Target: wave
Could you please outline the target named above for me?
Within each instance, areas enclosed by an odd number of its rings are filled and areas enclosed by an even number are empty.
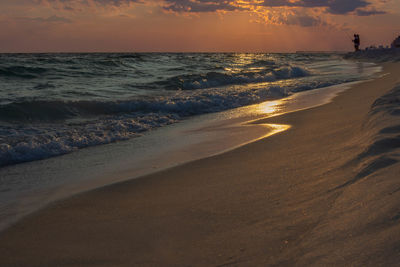
[[[172,115],[157,114],[135,115],[124,115],[100,120],[96,120],[74,125],[66,125],[60,128],[55,125],[51,126],[21,126],[16,129],[11,127],[0,127],[0,132],[2,136],[0,139],[0,166],[4,166],[17,163],[43,159],[64,154],[69,153],[78,149],[97,145],[106,144],[117,141],[124,140],[140,135],[140,133],[151,129],[176,122],[176,118]]]
[[[135,69],[135,63],[141,62],[144,56],[126,55],[117,55],[113,56],[109,55],[105,55],[97,58],[90,54],[86,54],[72,56],[64,55],[53,56],[49,55],[40,55],[32,56],[26,59],[21,56],[14,62],[6,57],[8,61],[0,62],[0,78],[33,79],[48,77],[56,75],[60,78],[74,76],[80,76],[84,77],[88,76],[95,77],[99,77],[111,71],[118,72],[131,69]],[[40,68],[36,66],[40,64]]]
[[[246,87],[238,88],[227,87],[220,90],[206,89],[193,92],[181,91],[169,97],[158,97],[143,99],[134,99],[123,101],[29,101],[8,104],[0,106],[0,132],[0,166],[35,160],[43,159],[71,152],[77,149],[124,140],[141,135],[142,132],[146,131],[179,121],[189,116],[221,111],[256,103],[271,99],[281,98],[290,95],[294,88],[276,86],[253,88]]]
[[[301,82],[288,85],[280,86],[279,82],[250,86],[221,87],[217,89],[213,87],[209,88],[205,87],[201,90],[184,90],[172,92],[168,95],[160,96],[150,96],[133,98],[126,100],[115,100],[111,101],[103,100],[78,100],[74,101],[58,100],[26,100],[0,105],[0,121],[13,123],[40,122],[61,122],[70,119],[91,119],[106,116],[135,113],[172,113],[181,116],[188,116],[221,111],[234,108],[257,103],[270,99],[282,98],[296,92],[304,91],[333,85],[345,82],[350,82],[354,79],[346,80],[316,81]],[[303,70],[293,68],[290,70],[281,70],[275,72],[282,77],[304,76]],[[79,92],[78,98],[86,96],[95,97],[90,92]],[[36,89],[52,87],[54,85],[48,84],[35,86]],[[67,93],[74,96],[76,91]]]
[[[40,83],[35,85],[32,89],[36,90],[40,90],[53,88],[57,87],[49,82],[45,82],[47,83]]]
[[[247,90],[237,91],[231,90],[210,92],[206,91],[195,95],[179,94],[169,97],[158,97],[143,99],[134,99],[123,101],[44,101],[24,101],[10,104],[0,105],[0,121],[13,122],[33,122],[37,121],[50,122],[61,121],[76,117],[80,118],[122,114],[131,113],[160,113],[160,112],[177,114],[181,116],[188,116],[224,110],[258,102],[271,98],[280,98],[288,95],[287,89],[277,86],[268,88],[264,88],[257,90]]]
[[[10,66],[8,67],[0,67],[0,76],[8,78],[11,77],[21,78],[30,79],[36,78],[40,75],[48,71],[48,69],[39,67],[16,66]]]
[[[276,62],[272,60],[258,60],[258,61],[251,63],[247,64],[246,67],[249,68],[259,67],[274,66],[276,65]]]
[[[237,84],[244,84],[266,82],[271,82],[279,80],[304,77],[311,75],[310,72],[304,68],[291,66],[289,67],[284,67],[269,71],[249,72],[230,73],[210,72],[203,74],[181,75],[173,77],[165,81],[159,82],[157,83],[168,89],[179,90],[186,90],[201,89]]]
[[[311,72],[304,67],[279,64],[272,60],[264,59],[252,59],[250,63],[239,65],[233,61],[232,63],[226,62],[227,58],[234,57],[234,55],[224,54],[212,54],[204,58],[194,54],[158,54],[154,55],[144,54],[68,54],[48,55],[40,55],[20,56],[15,59],[5,57],[5,61],[0,63],[0,78],[29,79],[38,79],[41,86],[33,89],[49,89],[49,84],[54,85],[55,91],[66,86],[62,81],[64,80],[73,85],[80,86],[82,81],[97,78],[101,80],[107,79],[104,85],[109,88],[109,85],[115,86],[118,81],[124,81],[154,89],[183,90],[193,90],[224,86],[268,82],[310,76]],[[234,72],[229,71],[231,67],[236,68]],[[18,81],[11,81],[13,86]]]
[[[4,165],[56,156],[84,147],[112,142],[137,136],[145,131],[181,120],[189,116],[221,111],[287,96],[294,92],[303,91],[355,80],[360,76],[345,72],[341,69],[334,72],[310,65],[304,67],[304,61],[296,60],[299,55],[223,54],[160,54],[78,54],[0,55],[0,78],[3,84],[0,93],[3,97],[0,102],[0,165]],[[334,60],[325,64],[330,66]],[[318,59],[308,59],[314,62]]]
[[[269,98],[283,97],[287,95],[286,89],[277,86],[258,90],[222,92],[211,94],[211,90],[191,97],[185,94],[164,98],[160,97],[146,100],[112,101],[105,102],[99,101],[28,101],[0,106],[0,119],[9,123],[0,124],[0,166],[35,160],[43,159],[71,152],[77,149],[124,140],[141,135],[142,132],[179,121],[188,116],[219,111],[259,102]],[[64,120],[77,117],[77,120]]]

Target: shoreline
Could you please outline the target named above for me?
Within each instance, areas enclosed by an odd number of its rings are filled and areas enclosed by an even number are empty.
[[[91,147],[58,157],[10,166],[0,169],[0,176],[10,178],[3,180],[3,188],[7,189],[2,194],[0,209],[0,233],[12,225],[26,216],[41,209],[54,202],[101,187],[137,178],[184,164],[193,161],[225,153],[245,145],[270,136],[284,130],[288,129],[288,125],[261,123],[256,123],[259,119],[295,112],[329,103],[339,93],[362,81],[356,81],[297,93],[285,98],[263,102],[222,112],[202,115],[180,123],[167,126],[147,133],[142,137],[97,147]],[[18,191],[18,187],[25,188],[24,184],[6,185],[20,180],[28,182],[30,188]],[[17,186],[17,191],[9,190]]]
[[[328,104],[292,113],[260,120],[255,123],[286,124],[293,126],[290,130],[218,155],[194,161],[137,179],[118,183],[81,194],[52,204],[46,208],[25,218],[0,234],[4,242],[0,246],[0,263],[5,265],[20,264],[32,265],[85,264],[94,263],[100,265],[158,265],[211,265],[231,264],[246,265],[269,264],[290,265],[294,263],[314,264],[340,262],[336,254],[328,256],[315,247],[320,241],[312,238],[329,234],[329,229],[321,229],[331,221],[321,223],[334,208],[341,194],[330,190],[345,183],[354,170],[343,167],[365,148],[359,142],[362,123],[373,101],[390,89],[397,82],[398,64],[390,63],[385,65],[384,71],[393,73],[356,85],[341,93]],[[340,249],[338,245],[330,250]]]

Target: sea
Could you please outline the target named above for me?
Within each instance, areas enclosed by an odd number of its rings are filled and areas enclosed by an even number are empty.
[[[270,99],[283,98],[295,93],[368,78],[369,72],[363,70],[374,65],[366,63],[357,63],[343,60],[341,55],[333,54],[285,54],[185,53],[106,53],[102,54],[0,54],[0,167],[57,156],[75,151],[79,149],[140,137],[144,132],[202,114],[222,111],[265,101]]]
[[[116,176],[116,168],[130,174],[119,180],[131,178],[133,169],[140,170],[147,166],[147,170],[136,174],[146,174],[151,169],[155,171],[193,159],[204,157],[233,147],[217,146],[224,140],[206,130],[200,132],[184,125],[202,125],[208,121],[213,121],[221,114],[242,114],[246,108],[265,103],[269,110],[276,103],[301,96],[302,102],[319,98],[315,95],[327,93],[330,89],[369,79],[381,69],[373,63],[346,60],[341,53],[116,53],[0,54],[0,230],[14,222],[19,218],[51,202],[75,193],[113,182],[105,176]],[[204,136],[214,141],[213,145],[192,149]],[[176,127],[187,127],[177,135]],[[162,158],[166,158],[165,165],[159,164]],[[250,141],[241,140],[233,146]],[[94,179],[103,181],[94,185]],[[105,165],[115,166],[106,170]],[[251,136],[241,132],[241,136]],[[90,181],[84,178],[93,177]],[[202,149],[202,153],[194,154]]]

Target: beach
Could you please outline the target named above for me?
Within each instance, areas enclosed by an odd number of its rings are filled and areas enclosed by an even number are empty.
[[[309,108],[327,103],[337,94],[355,83],[373,78],[382,68],[372,62],[343,59],[343,55],[335,53],[284,53],[280,54],[266,53],[62,53],[34,54],[1,54],[0,71],[0,172],[0,231],[27,215],[38,210],[51,203],[85,191],[146,175],[192,161],[216,155],[287,129],[291,125],[256,124],[251,121]]]
[[[290,129],[221,154],[187,163],[136,179],[103,187],[58,201],[24,218],[0,234],[0,266],[59,266],[63,265],[130,266],[324,266],[372,266],[395,265],[400,261],[399,244],[400,236],[399,183],[398,176],[400,172],[398,126],[392,117],[373,108],[391,101],[375,101],[389,92],[400,82],[399,63],[383,63],[383,74],[373,80],[362,82],[341,93],[329,103],[321,106],[256,121],[251,123],[290,125]]]

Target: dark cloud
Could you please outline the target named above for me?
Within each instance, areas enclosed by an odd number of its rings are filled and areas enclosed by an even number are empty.
[[[242,5],[238,5],[237,1],[231,0],[152,0],[161,2],[165,10],[181,13],[200,13],[222,11],[238,11],[251,10],[251,7],[272,7],[315,8],[324,8],[328,13],[342,15],[351,13],[360,16],[367,16],[381,14],[385,14],[385,12],[374,9],[368,0],[295,0],[263,0],[262,2],[251,0],[243,0]],[[100,5],[107,6],[121,6],[125,4],[136,3],[146,4],[146,0],[91,0]],[[307,15],[308,16],[302,16],[297,13],[295,21],[300,25],[306,26],[311,25],[315,25],[319,20]],[[88,4],[88,0],[40,0],[43,1],[65,3],[65,9],[72,11],[74,4]],[[288,24],[296,24],[291,21],[295,18],[287,19]]]
[[[167,5],[165,8],[166,10],[178,12],[193,12],[197,13],[204,12],[213,12],[221,10],[228,11],[232,11],[237,10],[242,8],[234,6],[232,1],[220,0],[199,0],[195,1],[187,0],[165,0]]]
[[[93,0],[96,2],[103,5],[108,5],[121,6],[122,4],[137,3],[143,3],[143,1],[139,0]]]
[[[364,0],[336,0],[334,1],[329,1],[328,12],[332,13],[333,14],[346,14],[350,12],[355,11],[357,8],[369,6],[371,4],[369,3]]]
[[[145,3],[141,0],[92,0],[95,2],[102,5],[107,5],[120,6],[124,4],[135,3]],[[46,0],[49,2],[60,2],[65,4],[69,4],[71,5],[79,3],[86,4],[88,3],[87,0]]]
[[[249,0],[244,2],[249,6],[280,7],[292,7],[315,8],[325,8],[328,13],[335,14],[346,14],[354,12],[355,14],[365,16],[369,15],[382,14],[381,11],[367,11],[363,8],[369,7],[372,4],[365,0],[300,0],[296,1],[286,0],[264,0],[262,3]],[[165,8],[167,10],[178,12],[191,12],[195,13],[206,12],[213,12],[221,10],[227,11],[240,10],[246,10],[234,4],[234,1],[228,0],[163,0],[167,4]],[[100,1],[102,0],[95,0]]]
[[[387,12],[383,11],[381,11],[373,9],[368,9],[370,10],[364,9],[357,9],[356,12],[357,15],[360,16],[369,16],[374,15],[387,14]]]
[[[315,8],[324,8],[328,13],[335,14],[347,14],[352,13],[361,16],[367,16],[381,14],[385,13],[371,8],[371,3],[366,0],[299,0],[295,1],[291,0],[263,0],[262,2],[258,2],[251,0],[243,0],[242,3],[244,3],[246,7],[242,7],[233,0],[157,0],[164,3],[164,9],[170,11],[184,13],[182,12],[198,13],[222,11],[248,10],[248,7],[261,7],[292,7]],[[146,0],[92,0],[101,5],[108,6],[106,5],[119,6],[132,3],[146,3]],[[87,4],[88,0],[46,0],[50,2],[60,2],[68,5],[68,8],[72,9],[75,3]]]
[[[346,14],[354,11],[358,8],[365,7],[371,4],[364,0],[300,0],[296,2],[292,2],[288,0],[264,0],[260,5],[268,7],[304,7],[308,8],[325,7],[329,13],[336,14]]]

